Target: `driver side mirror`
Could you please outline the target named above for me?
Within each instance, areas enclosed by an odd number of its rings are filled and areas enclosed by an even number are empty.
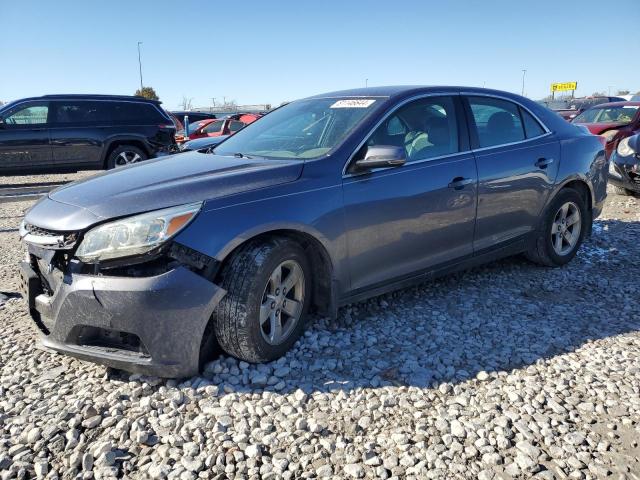
[[[406,162],[405,148],[401,147],[385,145],[379,146],[371,146],[367,148],[364,158],[361,159],[355,162],[354,166],[357,171],[370,170],[376,168],[381,168],[396,167],[404,165]]]

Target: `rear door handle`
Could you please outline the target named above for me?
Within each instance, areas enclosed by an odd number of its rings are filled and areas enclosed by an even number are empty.
[[[536,161],[535,166],[541,169],[545,169],[548,165],[552,164],[554,160],[552,158],[546,159],[548,158],[541,158]]]
[[[460,190],[462,189],[467,185],[471,184],[475,182],[475,180],[471,178],[457,177],[455,177],[448,185],[449,188],[452,188],[456,190]]]

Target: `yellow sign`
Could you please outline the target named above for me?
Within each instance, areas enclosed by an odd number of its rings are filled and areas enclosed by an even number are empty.
[[[576,90],[577,88],[577,82],[566,82],[562,83],[552,83],[551,86],[551,90],[552,92],[563,91],[569,91]]]

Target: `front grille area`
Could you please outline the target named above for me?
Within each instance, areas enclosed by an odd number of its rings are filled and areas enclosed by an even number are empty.
[[[45,248],[62,249],[70,249],[74,247],[79,239],[79,232],[62,232],[45,229],[25,222],[23,225],[23,232],[21,232],[26,242],[37,244]]]

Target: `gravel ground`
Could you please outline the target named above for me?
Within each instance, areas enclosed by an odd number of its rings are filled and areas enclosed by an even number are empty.
[[[285,358],[267,365],[249,365],[224,356],[209,364],[202,376],[182,381],[168,381],[117,372],[38,349],[24,302],[17,296],[16,263],[22,255],[16,229],[28,202],[0,205],[0,290],[11,293],[0,309],[0,478],[99,478],[483,478],[619,478],[640,479],[640,316],[638,309],[640,250],[640,200],[610,194],[603,217],[594,224],[594,234],[568,267],[546,270],[517,257],[340,309],[340,326],[333,332],[319,319]]]

